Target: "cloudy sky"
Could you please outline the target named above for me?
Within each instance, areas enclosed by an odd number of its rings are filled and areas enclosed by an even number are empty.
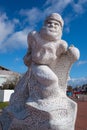
[[[66,40],[67,41],[69,46],[73,43],[80,51],[80,59],[73,65],[70,73],[70,77],[75,78],[83,77],[87,77],[87,0],[0,0],[0,65],[17,72],[24,73],[27,69],[23,62],[23,58],[26,52],[27,48],[27,36],[30,31],[35,30],[39,30],[43,24],[43,21],[47,15],[54,12],[59,13],[61,14],[63,18],[65,23],[64,26],[62,39]]]

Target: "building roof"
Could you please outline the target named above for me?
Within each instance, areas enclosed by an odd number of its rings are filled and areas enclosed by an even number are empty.
[[[10,71],[10,70],[2,66],[0,66],[0,70],[3,70]]]
[[[17,75],[21,75],[19,73],[11,71],[11,70],[4,67],[0,66],[0,75],[15,75],[13,76]]]

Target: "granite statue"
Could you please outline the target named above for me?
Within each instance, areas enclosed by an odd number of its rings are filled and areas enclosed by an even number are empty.
[[[20,80],[15,88],[14,93],[10,96],[9,106],[4,109],[1,116],[0,117],[0,127],[4,130],[74,130],[75,128],[75,124],[77,112],[77,105],[74,101],[67,97],[66,92],[68,79],[70,70],[73,63],[79,59],[80,53],[78,49],[72,45],[69,48],[66,41],[62,40],[62,35],[64,22],[61,16],[57,13],[52,13],[52,14],[46,17],[43,27],[37,32],[38,31],[33,31],[29,33],[27,39],[28,45],[28,49],[26,54],[24,57],[24,62],[28,69],[26,73],[24,75]]]

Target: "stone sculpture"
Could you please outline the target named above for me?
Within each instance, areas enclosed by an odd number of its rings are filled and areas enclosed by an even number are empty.
[[[0,117],[1,128],[4,130],[74,130],[77,111],[77,104],[73,101],[67,97],[66,93],[67,83],[68,78],[70,69],[72,65],[75,61],[79,59],[79,50],[75,47],[73,45],[69,47],[68,46],[67,42],[61,39],[62,35],[62,31],[64,22],[62,18],[59,14],[55,13],[52,13],[51,15],[47,17],[42,28],[39,32],[34,31],[28,34],[28,49],[27,53],[24,58],[24,63],[28,66],[28,70],[25,74],[21,79],[15,88],[14,92],[11,96],[9,106],[5,108],[1,116]]]

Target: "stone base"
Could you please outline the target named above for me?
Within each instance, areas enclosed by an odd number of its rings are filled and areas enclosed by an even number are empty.
[[[39,110],[36,108],[30,106],[26,106],[28,107],[27,110],[28,115],[25,119],[21,120],[20,120],[16,118],[13,119],[11,124],[9,128],[9,130],[74,130],[75,122],[74,120],[75,112],[77,108],[76,103],[75,103],[67,98],[65,99],[67,100],[63,99],[67,102],[64,102],[67,104],[67,108],[66,110],[66,106],[62,108],[61,107],[60,105],[59,108],[48,112],[40,110]],[[73,111],[72,107],[73,105],[74,109]]]

